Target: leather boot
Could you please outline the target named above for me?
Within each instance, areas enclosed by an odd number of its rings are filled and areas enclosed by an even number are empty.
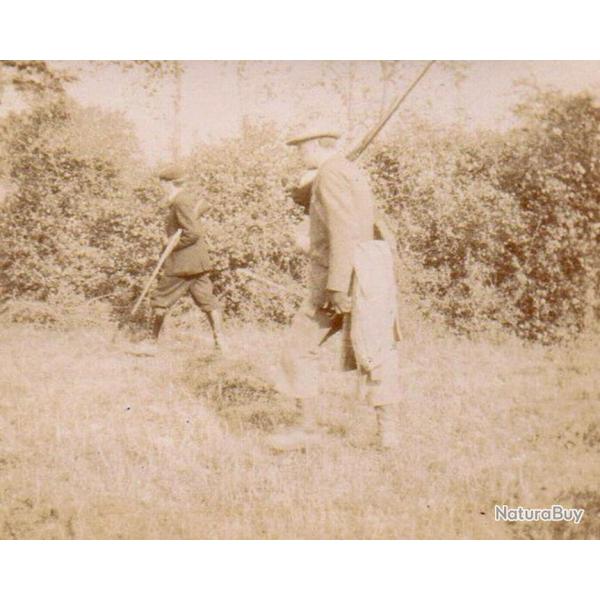
[[[160,310],[155,310],[152,319],[152,340],[141,340],[134,343],[128,350],[129,353],[139,356],[155,356],[158,351],[158,340],[166,315],[166,311],[159,309]]]
[[[225,353],[228,351],[228,346],[223,333],[222,316],[220,310],[214,310],[207,313],[208,318],[212,329],[215,348],[218,352]]]

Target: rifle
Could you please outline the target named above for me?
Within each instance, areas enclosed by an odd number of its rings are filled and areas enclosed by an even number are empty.
[[[432,59],[424,68],[419,75],[407,89],[404,93],[394,100],[388,109],[372,129],[368,131],[360,142],[346,154],[347,159],[351,161],[358,159],[387,123],[398,109],[427,73],[436,61]]]
[[[149,289],[164,263],[178,243],[182,234],[182,229],[178,229],[169,240],[164,250],[159,258],[158,262],[133,308],[130,314],[133,317],[141,304]]]
[[[274,282],[264,277],[258,275],[249,269],[245,267],[235,267],[234,270],[238,273],[240,273],[267,286],[272,288],[277,291],[283,295],[293,295],[301,298],[304,296],[296,292]]]
[[[358,159],[379,133],[410,94],[424,77],[436,61],[434,60],[428,62],[418,76],[406,90],[394,100],[379,120],[365,135],[357,144],[346,153],[346,158],[352,162]],[[305,213],[308,214],[310,199],[310,192],[312,184],[312,178],[307,181],[304,175],[299,185],[289,189],[289,191],[294,201],[305,209]]]

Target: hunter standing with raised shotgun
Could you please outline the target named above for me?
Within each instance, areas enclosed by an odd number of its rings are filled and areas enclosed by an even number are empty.
[[[189,292],[197,306],[206,314],[212,330],[215,349],[222,352],[226,351],[226,343],[222,328],[222,314],[220,304],[214,294],[210,274],[213,267],[209,254],[202,217],[211,208],[203,198],[198,198],[186,185],[185,173],[177,167],[167,167],[158,174],[169,206],[169,211],[166,223],[166,234],[171,237],[181,230],[179,240],[164,262],[163,270],[151,298],[153,313],[152,331],[154,340],[158,340],[167,312],[179,299]]]

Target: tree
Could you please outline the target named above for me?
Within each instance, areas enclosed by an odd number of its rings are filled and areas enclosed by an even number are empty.
[[[11,88],[28,102],[53,99],[63,97],[65,93],[65,84],[75,80],[74,75],[63,70],[59,70],[50,66],[47,61],[33,61],[1,60],[0,65],[0,104],[6,88]]]

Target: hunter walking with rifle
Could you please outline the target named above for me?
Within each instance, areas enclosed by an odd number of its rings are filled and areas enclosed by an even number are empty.
[[[344,332],[342,365],[347,369],[356,368],[359,375],[357,389],[358,400],[366,399],[376,411],[378,446],[383,449],[399,448],[398,430],[399,377],[396,345],[400,338],[397,310],[395,267],[397,262],[396,243],[383,215],[377,211],[367,177],[354,163],[360,156],[436,62],[430,60],[404,93],[399,96],[359,144],[343,155],[335,149],[340,133],[328,127],[306,129],[286,142],[298,149],[302,161],[308,170],[297,188],[291,190],[294,201],[304,207],[309,216],[310,295],[294,318],[282,358],[279,381],[275,384],[283,394],[297,398],[303,412],[303,431],[278,434],[271,437],[272,448],[283,450],[304,447],[318,436],[315,409],[319,402],[319,348],[340,329]]]
[[[319,351],[324,342],[338,329],[346,329],[343,323],[353,311],[355,260],[359,250],[376,239],[374,198],[367,178],[358,167],[337,151],[336,146],[340,133],[328,128],[306,128],[286,143],[297,148],[304,166],[317,172],[312,184],[309,211],[310,239],[309,255],[310,259],[309,296],[294,318],[285,344],[277,388],[288,397],[294,397],[301,407],[303,416],[303,427],[301,431],[289,431],[271,436],[271,447],[280,450],[296,449],[317,440],[318,434],[316,414],[320,401]],[[384,334],[386,346],[378,361],[376,377],[365,380],[362,391],[376,411],[379,429],[378,436],[381,447],[395,446],[395,406],[397,402],[397,356],[395,350],[395,313],[388,328],[390,335]],[[390,294],[389,303],[395,302],[395,289]]]
[[[163,270],[151,298],[153,313],[152,331],[154,340],[158,340],[168,310],[182,297],[189,292],[197,306],[207,315],[213,334],[215,349],[222,352],[226,351],[226,344],[222,328],[222,314],[220,304],[214,294],[210,274],[213,267],[206,242],[204,226],[201,221],[202,216],[209,210],[209,206],[203,198],[198,198],[186,185],[185,172],[175,167],[170,167],[160,171],[159,176],[169,207],[169,211],[166,223],[166,232],[171,241],[157,268],[164,262]],[[132,311],[137,310],[144,293]]]

